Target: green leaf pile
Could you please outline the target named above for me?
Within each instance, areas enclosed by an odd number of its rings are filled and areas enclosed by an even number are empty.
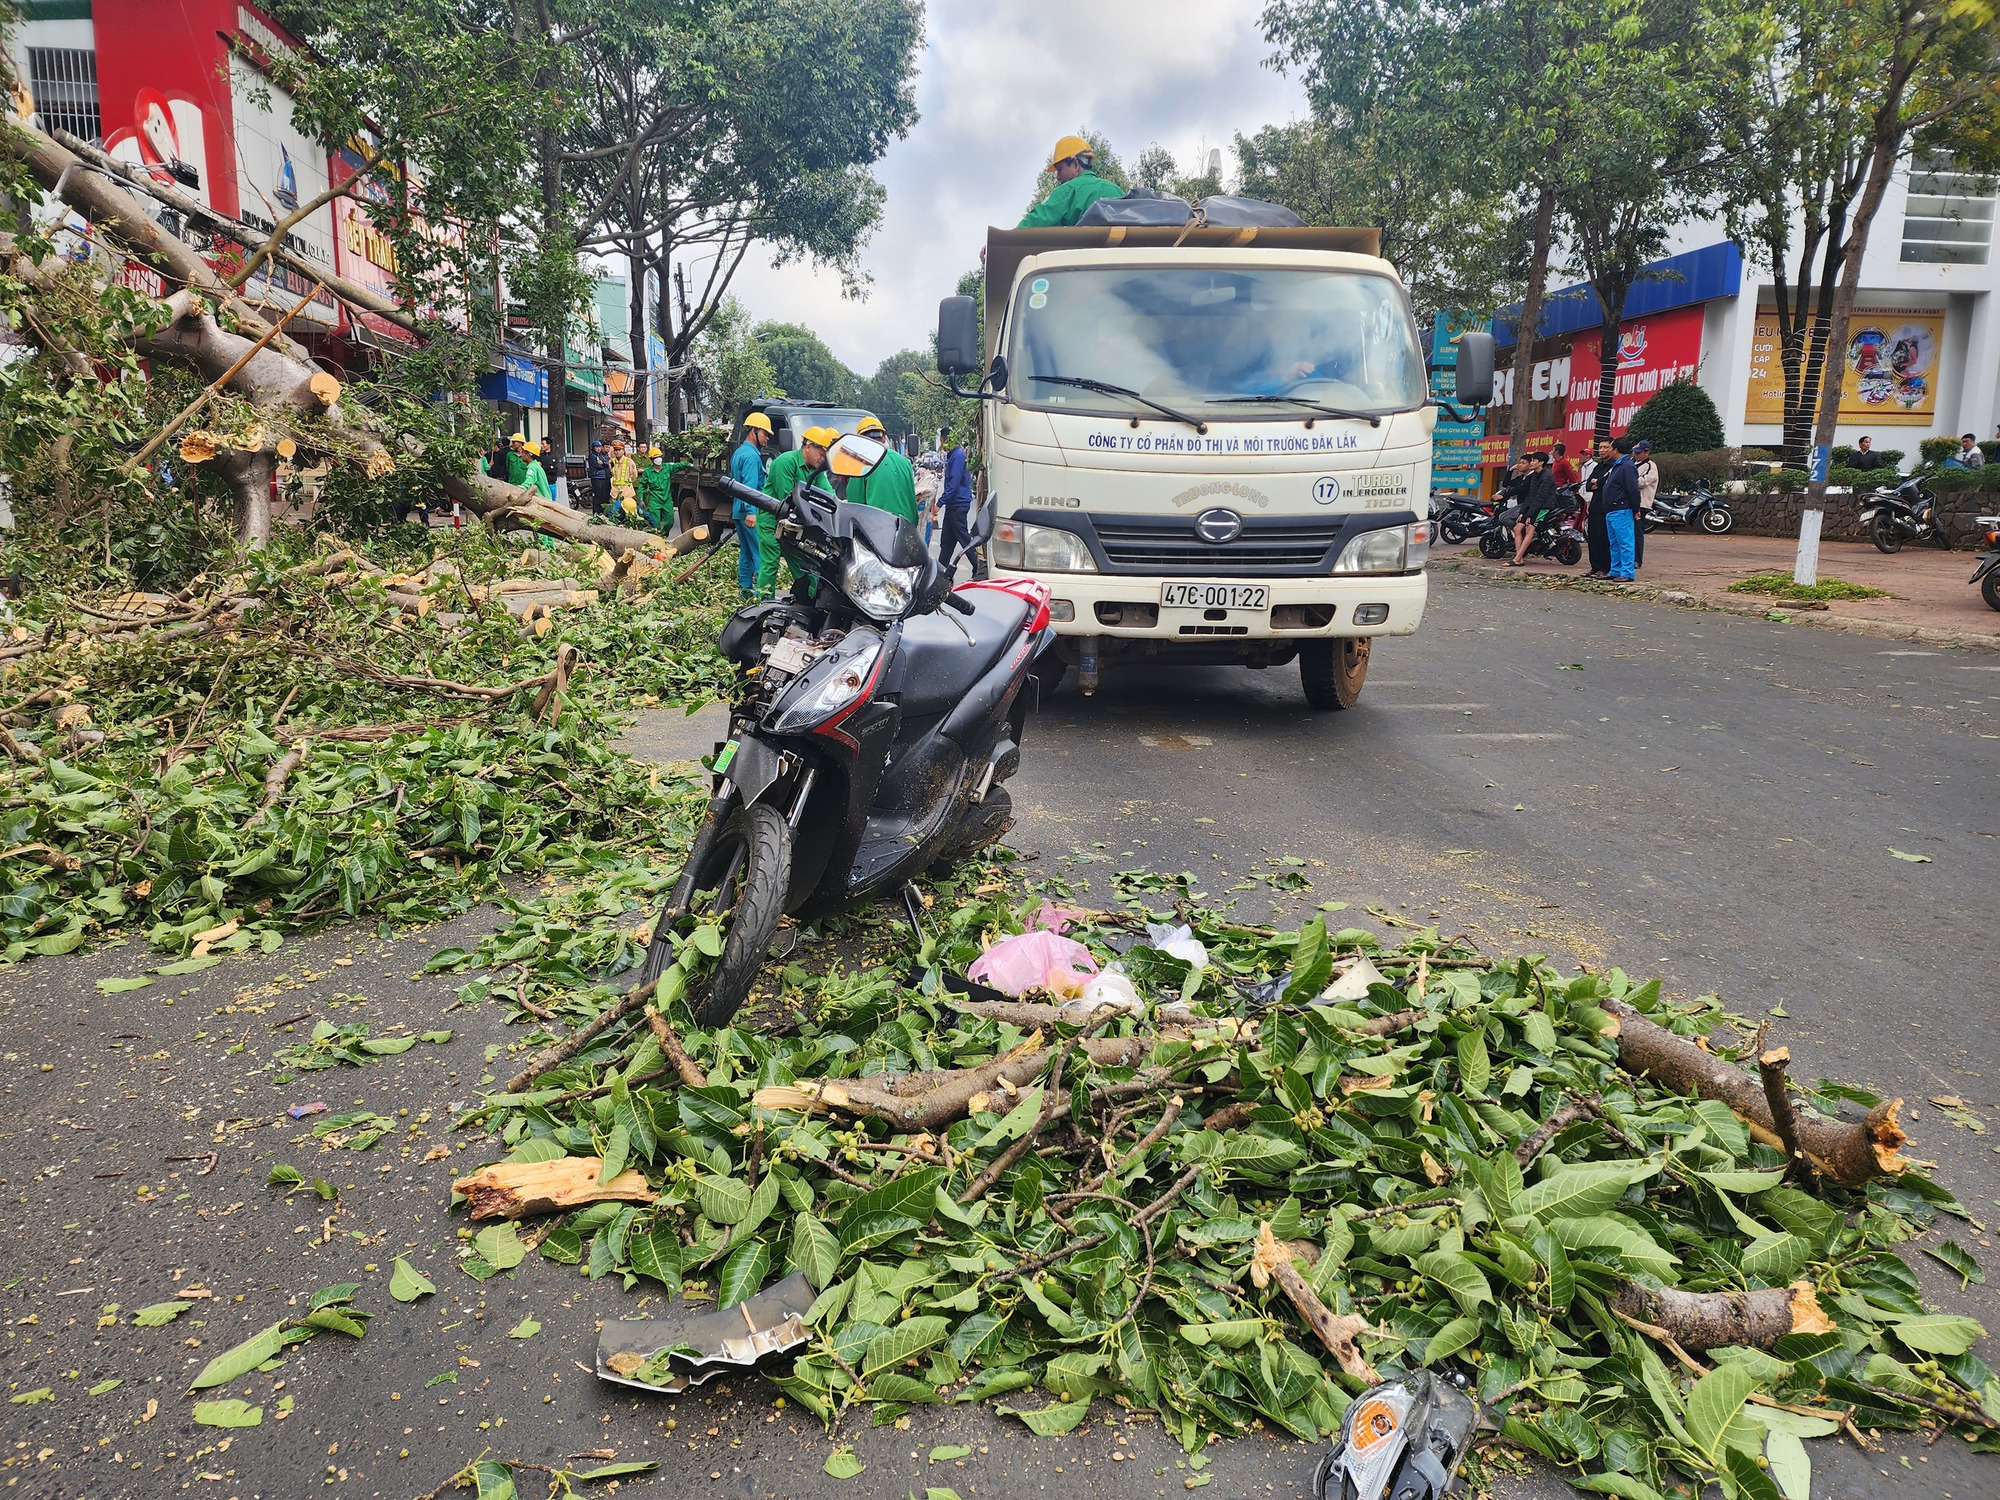
[[[1120,1016],[1092,1034],[1148,1038],[1137,1067],[1098,1066],[1069,1049],[1061,1072],[927,1134],[841,1113],[757,1107],[759,1089],[972,1067],[1030,1043],[1029,1027],[952,1005],[939,983],[1031,910],[1012,884],[942,886],[921,952],[888,917],[845,919],[829,928],[882,961],[816,975],[796,960],[732,1027],[701,1031],[678,1005],[669,1014],[705,1083],[679,1085],[646,1027],[606,1036],[519,1095],[491,1097],[472,1113],[520,1160],[618,1152],[659,1190],[656,1204],[602,1203],[566,1214],[539,1244],[544,1258],[729,1305],[791,1270],[812,1282],[811,1341],[773,1373],[784,1394],[828,1421],[859,1405],[879,1424],[924,1404],[994,1399],[1038,1435],[1073,1431],[1104,1396],[1156,1412],[1187,1450],[1261,1423],[1309,1440],[1333,1432],[1361,1382],[1343,1372],[1276,1289],[1256,1290],[1247,1271],[1262,1224],[1287,1243],[1328,1308],[1368,1319],[1360,1350],[1384,1374],[1429,1365],[1461,1372],[1493,1408],[1506,1437],[1603,1492],[1652,1500],[1699,1476],[1737,1494],[1804,1499],[1811,1467],[1800,1442],[1848,1416],[1868,1429],[1946,1425],[1977,1446],[2000,1449],[2000,1381],[1974,1351],[1979,1325],[1925,1308],[1914,1273],[1892,1249],[1959,1205],[1917,1170],[1821,1200],[1785,1183],[1784,1160],[1723,1106],[1676,1096],[1619,1068],[1603,1002],[1618,998],[1686,1036],[1730,1022],[1713,1000],[1677,1010],[1621,973],[1564,975],[1542,959],[1488,960],[1422,930],[1391,952],[1366,931],[1252,929],[1175,893],[1211,960],[1201,971],[1146,945],[1139,912],[1104,913],[1076,933],[1160,1002],[1192,999],[1194,1025]],[[1807,1282],[1835,1328],[1680,1357],[1612,1310],[1621,1287],[1742,1292]],[[480,953],[447,955],[445,968],[490,960],[533,931],[565,933],[515,984],[573,1020],[619,994],[572,955],[620,951],[602,935],[630,916],[583,910],[594,895],[568,893],[525,904]],[[1584,1096],[1603,1112],[1564,1127],[1523,1167],[1515,1148],[1565,1101]],[[1340,1003],[1317,997],[1365,949],[1384,981]],[[976,1202],[968,1186],[1026,1135],[1033,1142]],[[1823,1083],[1798,1106],[1830,1112],[1868,1093]],[[1061,1050],[1075,1029],[1057,1022],[1034,1044]],[[1035,1134],[1050,1089],[1059,1107]]]

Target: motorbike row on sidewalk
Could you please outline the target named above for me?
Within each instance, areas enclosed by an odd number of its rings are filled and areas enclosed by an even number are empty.
[[[1864,504],[1858,519],[1879,551],[1892,556],[1910,542],[1931,542],[1947,550],[1953,544],[1935,494],[1920,474],[1877,489]],[[1432,520],[1440,541],[1453,546],[1476,540],[1484,557],[1498,561],[1512,553],[1518,512],[1447,490],[1432,492]],[[1691,529],[1722,536],[1735,528],[1735,518],[1725,498],[1698,484],[1689,493],[1657,495],[1654,504],[1639,514],[1643,531]],[[1578,484],[1558,489],[1563,504],[1541,516],[1526,555],[1545,557],[1569,568],[1583,557],[1589,503]],[[1982,599],[1990,607],[2000,611],[2000,515],[1976,517],[1977,539],[1984,548],[1969,582],[1980,587]]]

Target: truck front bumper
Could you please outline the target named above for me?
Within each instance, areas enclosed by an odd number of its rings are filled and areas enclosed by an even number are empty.
[[[1420,626],[1427,598],[1427,575],[1416,573],[1232,580],[1268,588],[1268,598],[1263,609],[1204,609],[1161,606],[1163,584],[1182,580],[1153,577],[1065,573],[1032,575],[1052,590],[1051,612],[1057,634],[1065,636],[1098,636],[1159,644],[1169,642],[1220,648],[1234,640],[1263,653],[1275,645],[1302,640],[1413,634]]]

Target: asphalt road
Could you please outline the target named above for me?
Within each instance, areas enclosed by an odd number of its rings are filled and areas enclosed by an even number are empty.
[[[482,1008],[451,1010],[452,984],[414,976],[430,953],[492,924],[487,912],[393,942],[351,927],[134,992],[102,994],[94,981],[152,967],[135,946],[0,973],[0,1363],[10,1395],[50,1388],[48,1399],[0,1409],[0,1493],[58,1497],[421,1495],[482,1450],[546,1462],[589,1451],[662,1461],[661,1479],[626,1486],[641,1494],[897,1496],[945,1485],[971,1497],[1178,1494],[1191,1474],[1154,1425],[1109,1412],[1069,1439],[1042,1440],[981,1409],[920,1409],[905,1428],[848,1432],[867,1471],[842,1483],[820,1473],[830,1441],[753,1379],[729,1379],[674,1401],[636,1398],[585,1373],[598,1319],[626,1314],[641,1295],[534,1259],[482,1287],[456,1271],[444,1152],[476,1162],[491,1149],[447,1129],[515,1033]],[[1424,632],[1380,647],[1360,707],[1338,716],[1307,712],[1292,671],[1139,670],[1109,675],[1095,701],[1064,688],[1029,731],[1013,842],[1108,898],[1114,870],[1187,871],[1218,894],[1275,859],[1302,858],[1312,891],[1242,898],[1298,913],[1325,899],[1468,933],[1488,948],[1611,964],[1754,1015],[1776,1006],[1800,1076],[1847,1077],[1914,1100],[1916,1146],[1982,1224],[2000,1202],[1995,1138],[1956,1125],[1927,1098],[1955,1094],[1987,1120],[2000,1113],[2000,1018],[1985,948],[2000,864],[2000,656],[1902,650],[1886,642],[1567,591],[1440,578]],[[315,1288],[352,1279],[377,1319],[362,1342],[329,1334],[223,1391],[264,1407],[264,1425],[232,1434],[192,1423],[185,1383],[220,1348],[299,1310]],[[1885,1454],[1815,1442],[1816,1495],[1970,1500],[2000,1494],[2000,1460],[1893,1439]],[[274,1086],[272,1053],[308,1030],[301,1012],[387,1031],[452,1028],[452,1041]],[[1303,1496],[1314,1451],[1261,1435],[1215,1449],[1212,1494]],[[394,1117],[397,1132],[368,1152],[326,1151],[283,1107],[319,1099]],[[1934,1300],[2000,1328],[1993,1286],[1965,1290],[1918,1257]],[[639,740],[662,757],[704,748],[706,721],[658,717]],[[405,1307],[385,1292],[396,1254],[429,1273],[440,1294]],[[335,1203],[264,1186],[275,1161],[332,1181]],[[132,1327],[131,1310],[180,1296],[193,1306],[162,1328]],[[1507,1496],[1565,1494],[1558,1480],[1503,1481]],[[970,1445],[966,1460],[928,1463],[939,1444]]]

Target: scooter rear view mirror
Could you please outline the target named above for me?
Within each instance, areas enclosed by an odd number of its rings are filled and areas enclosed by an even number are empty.
[[[835,477],[845,479],[864,476],[878,466],[886,452],[884,444],[859,434],[848,434],[843,436],[828,449],[828,467]]]

